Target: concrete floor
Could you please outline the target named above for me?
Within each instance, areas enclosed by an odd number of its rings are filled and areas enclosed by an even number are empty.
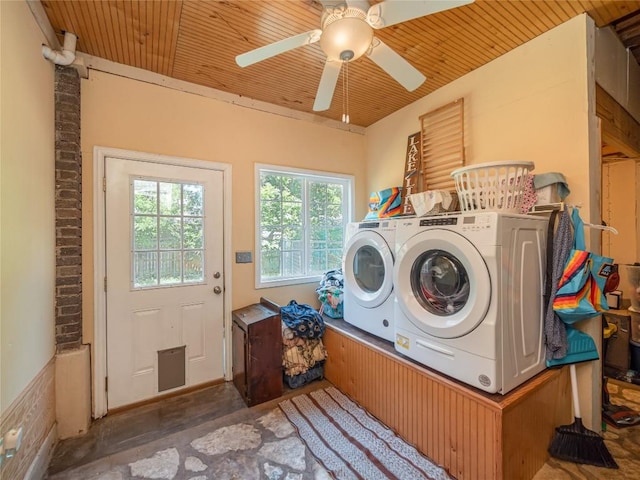
[[[136,478],[148,478],[174,480],[240,479],[318,480],[328,478],[324,470],[303,446],[286,420],[278,416],[277,404],[285,398],[328,386],[327,381],[316,381],[300,389],[288,390],[283,397],[248,409],[232,383],[226,383],[104,417],[94,423],[86,436],[61,441],[56,447],[48,472],[50,480],[126,480]],[[535,476],[533,480],[585,479],[640,479],[640,426],[622,429],[608,428],[603,435],[608,448],[620,466],[619,471],[564,462],[551,458]],[[610,379],[609,386],[612,403],[623,404],[640,410],[640,387]],[[252,455],[243,454],[244,449]]]
[[[281,398],[248,408],[233,385],[229,382],[110,415],[96,421],[85,436],[64,440],[56,446],[48,471],[48,480],[125,480],[139,478],[176,480],[235,479],[249,480],[261,478],[299,480],[320,480],[329,478],[298,438],[293,428],[277,407],[279,402],[292,396],[331,386],[327,381],[316,381],[295,390],[287,389]]]

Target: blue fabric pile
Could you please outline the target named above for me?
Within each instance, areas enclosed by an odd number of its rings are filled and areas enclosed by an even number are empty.
[[[342,306],[343,298],[343,273],[341,269],[327,271],[324,275],[319,285],[316,289],[316,292],[322,305],[321,313],[333,318],[343,318],[343,312]]]
[[[298,304],[295,300],[291,300],[288,305],[281,308],[281,318],[283,323],[294,332],[296,336],[309,339],[319,338],[323,335],[325,328],[324,321],[321,314],[311,306],[306,304]]]

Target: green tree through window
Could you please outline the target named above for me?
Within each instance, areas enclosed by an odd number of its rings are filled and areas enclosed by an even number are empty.
[[[204,281],[204,224],[203,205],[204,193],[202,185],[165,182],[148,179],[134,179],[132,191],[133,217],[132,274],[134,288],[138,288],[199,282]]]
[[[314,280],[328,270],[341,267],[344,229],[350,215],[352,181],[348,178],[326,174],[295,173],[291,171],[259,168],[259,218],[258,223],[259,241],[256,246],[259,253],[259,283],[290,281],[289,283]]]

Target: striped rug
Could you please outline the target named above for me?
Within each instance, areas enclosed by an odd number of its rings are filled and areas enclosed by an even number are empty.
[[[279,405],[311,452],[336,479],[341,480],[363,479],[368,480],[395,479],[408,480],[452,480],[445,470],[437,466],[338,390],[332,387],[284,400]]]

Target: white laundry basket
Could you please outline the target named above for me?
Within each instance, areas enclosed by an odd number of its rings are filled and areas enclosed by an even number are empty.
[[[527,161],[504,161],[479,164],[460,168],[453,171],[450,175],[454,178],[456,189],[458,194],[461,211],[494,211],[518,213],[523,200],[524,189],[529,172],[534,169],[534,163]]]

